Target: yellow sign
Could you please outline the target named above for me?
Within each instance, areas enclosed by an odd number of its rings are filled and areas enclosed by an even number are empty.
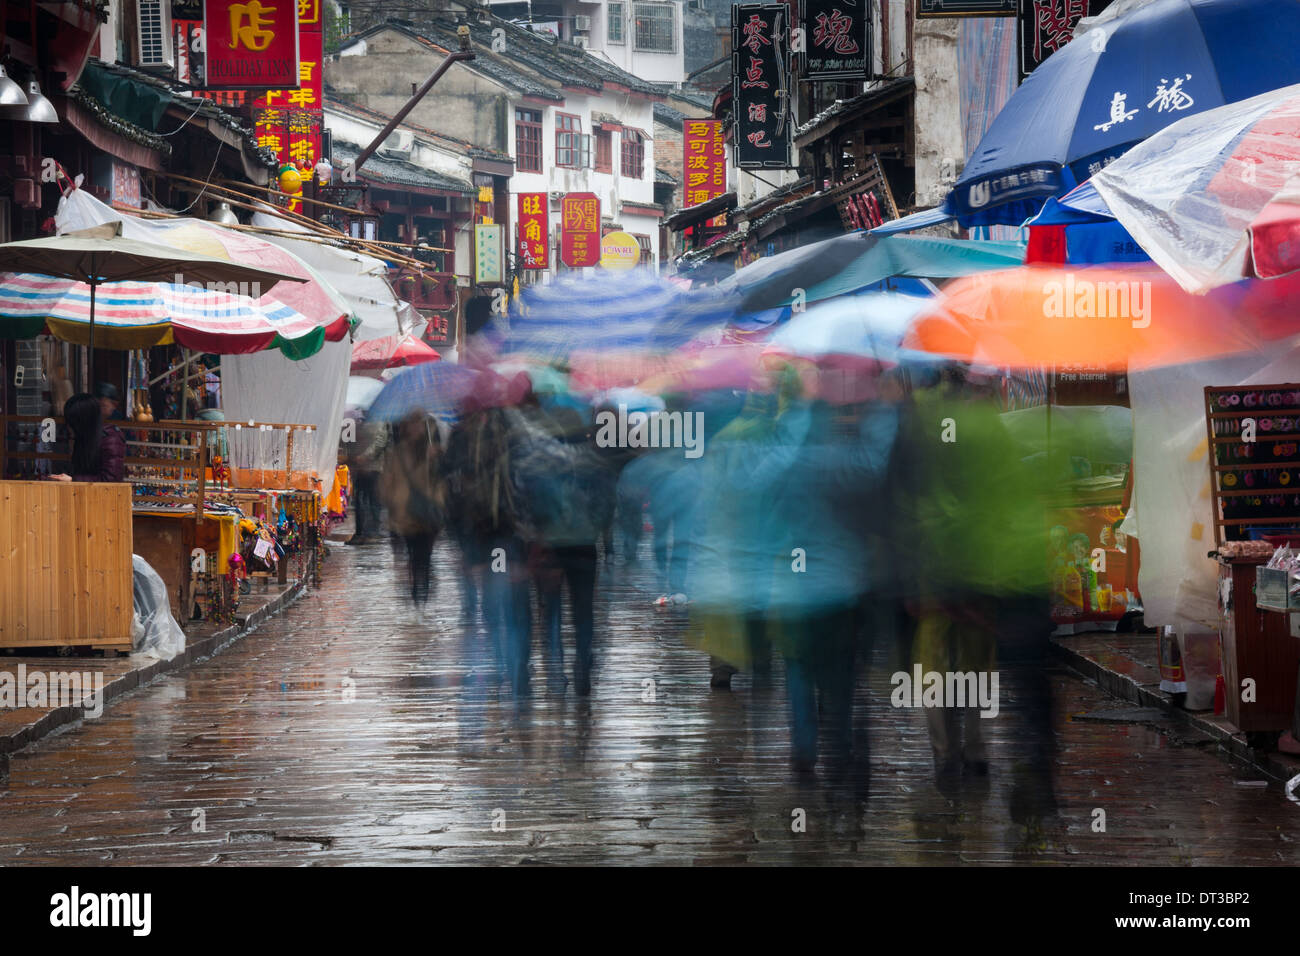
[[[625,270],[634,268],[639,264],[641,256],[641,247],[635,238],[626,232],[616,231],[604,236],[601,241],[601,252],[600,265],[606,269]]]

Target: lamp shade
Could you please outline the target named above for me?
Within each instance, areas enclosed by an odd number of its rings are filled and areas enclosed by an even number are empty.
[[[0,65],[0,106],[26,106],[28,101],[20,86],[8,76],[4,68]]]
[[[59,119],[55,108],[51,102],[41,94],[39,84],[33,80],[28,83],[27,90],[27,105],[25,119],[30,122],[43,123],[57,123]]]

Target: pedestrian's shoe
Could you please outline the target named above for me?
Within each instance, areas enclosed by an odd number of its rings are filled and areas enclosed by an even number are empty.
[[[986,777],[989,773],[989,764],[987,760],[966,760],[963,764],[963,771],[966,775],[978,777]]]
[[[734,674],[737,673],[736,669],[725,664],[717,663],[713,668],[711,674],[710,686],[715,689],[731,690],[731,679]]]
[[[687,605],[688,599],[684,593],[679,592],[672,595],[668,598],[668,603],[677,606]]]

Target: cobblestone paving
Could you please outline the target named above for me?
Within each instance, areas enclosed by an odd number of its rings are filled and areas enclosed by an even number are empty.
[[[0,785],[0,864],[508,864],[547,863],[708,864],[983,864],[998,863],[1295,864],[1300,843],[1300,810],[1274,783],[1264,789],[1240,784],[1255,775],[1171,724],[1082,721],[1074,715],[1126,706],[1064,670],[1053,673],[1060,749],[1055,775],[1062,816],[1041,838],[1010,821],[1007,781],[1017,746],[990,720],[991,775],[952,803],[935,789],[923,714],[889,707],[888,665],[881,650],[863,686],[872,749],[870,789],[865,801],[792,774],[781,668],[767,690],[738,675],[730,692],[709,689],[707,660],[682,641],[686,614],[654,608],[650,568],[603,565],[597,607],[597,672],[590,702],[545,684],[540,651],[533,700],[520,708],[489,679],[483,640],[462,634],[453,550],[441,544],[435,554],[436,592],[427,610],[417,613],[398,594],[403,571],[386,543],[332,549],[322,587],[217,657],[124,697],[105,714],[13,756],[10,781]],[[1092,829],[1097,808],[1105,810],[1105,833]],[[1015,705],[1013,688],[1003,687],[1004,708]]]

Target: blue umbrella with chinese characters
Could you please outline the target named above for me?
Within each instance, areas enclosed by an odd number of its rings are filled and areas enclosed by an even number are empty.
[[[1154,0],[1142,7],[1116,7],[1118,15],[1101,14],[1088,29],[1047,58],[1015,92],[976,147],[944,206],[965,227],[999,224],[1019,225],[1036,213],[1048,197],[1061,195],[1149,136],[1187,116],[1241,100],[1300,81],[1300,3],[1271,0]]]

